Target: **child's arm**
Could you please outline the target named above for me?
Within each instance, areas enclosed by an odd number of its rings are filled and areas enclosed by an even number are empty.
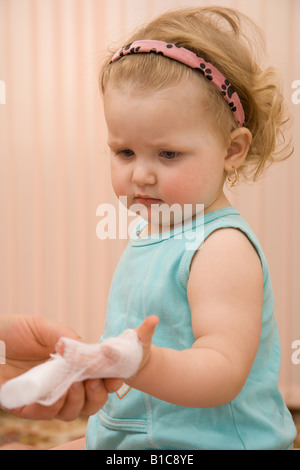
[[[182,351],[157,347],[150,344],[157,322],[157,317],[150,317],[138,328],[138,334],[144,346],[144,358],[141,369],[134,378],[126,382],[135,388],[168,402],[182,406],[195,407],[212,407],[221,405],[234,399],[245,383],[255,358],[259,343],[261,323],[263,288],[262,268],[258,255],[250,242],[240,231],[233,229],[222,229],[215,232],[209,237],[193,259],[188,286],[188,298],[191,310],[193,331],[196,339],[191,349]]]

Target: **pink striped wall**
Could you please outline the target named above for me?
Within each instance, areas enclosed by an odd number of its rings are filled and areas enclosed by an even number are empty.
[[[237,8],[251,16],[265,30],[272,60],[281,68],[286,98],[294,118],[294,157],[284,164],[273,169],[267,177],[254,185],[244,185],[230,193],[232,201],[249,221],[259,236],[269,261],[275,293],[277,315],[282,343],[282,362],[281,386],[288,403],[300,406],[300,365],[292,365],[292,341],[300,338],[300,247],[300,215],[298,204],[300,197],[300,165],[298,157],[300,149],[300,104],[292,103],[292,83],[300,78],[300,2],[296,0],[227,0],[220,1],[140,0],[0,0],[0,85],[6,84],[5,104],[0,100],[0,209],[1,219],[0,242],[0,313],[40,314],[66,323],[76,329],[87,340],[96,341],[102,332],[109,284],[115,267],[127,241],[121,240],[99,240],[96,235],[97,216],[96,211],[99,203],[117,203],[110,187],[108,162],[105,143],[105,127],[97,85],[97,70],[108,44],[121,42],[134,27],[167,9],[184,6],[215,4]]]

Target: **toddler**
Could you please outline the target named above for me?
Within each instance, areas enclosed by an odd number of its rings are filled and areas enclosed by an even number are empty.
[[[108,303],[104,337],[119,336],[127,327],[136,329],[143,346],[143,359],[135,376],[128,379],[117,393],[110,394],[105,406],[89,419],[86,437],[86,449],[216,449],[291,449],[296,434],[295,426],[278,388],[280,361],[280,344],[274,312],[274,301],[267,263],[258,240],[249,226],[230,203],[224,192],[224,183],[233,186],[241,179],[256,180],[273,160],[280,144],[283,158],[288,157],[288,146],[279,141],[285,121],[282,98],[273,69],[259,67],[253,52],[254,46],[262,41],[260,33],[250,20],[234,10],[220,7],[184,9],[164,14],[140,29],[117,51],[111,53],[102,70],[101,81],[110,152],[112,184],[117,197],[126,197],[127,207],[136,209],[143,219],[137,226],[121,259],[112,282]],[[184,217],[185,206],[189,206],[189,218]],[[168,212],[169,226],[165,221],[163,215]]]

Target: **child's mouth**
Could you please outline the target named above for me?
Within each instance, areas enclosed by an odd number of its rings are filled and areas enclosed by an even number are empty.
[[[153,198],[146,196],[139,196],[139,195],[135,197],[136,202],[147,206],[150,206],[156,204],[162,204],[163,201],[160,199]]]

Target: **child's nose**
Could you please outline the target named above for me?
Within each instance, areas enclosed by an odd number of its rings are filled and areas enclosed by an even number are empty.
[[[153,168],[149,165],[142,164],[138,164],[134,167],[132,177],[132,182],[139,186],[150,185],[152,185],[156,183],[157,178]]]

